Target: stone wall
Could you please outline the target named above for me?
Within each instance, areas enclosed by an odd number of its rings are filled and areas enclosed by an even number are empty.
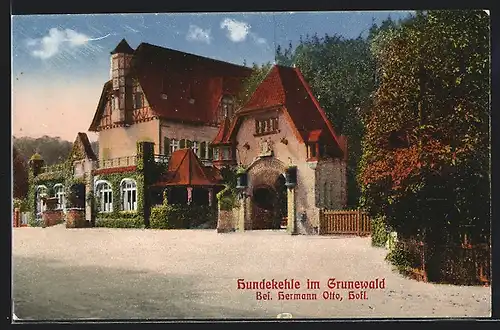
[[[236,209],[236,208],[232,210],[220,210],[220,207],[218,213],[217,233],[233,232],[237,230],[237,223],[238,219],[237,217],[238,213],[234,211],[238,209]]]
[[[315,207],[338,210],[343,208],[346,206],[347,198],[347,188],[346,165],[346,161],[339,159],[320,160],[316,166],[315,177]]]
[[[60,210],[47,210],[43,212],[42,217],[43,222],[46,227],[53,226],[63,222],[63,218],[64,216],[62,211]]]

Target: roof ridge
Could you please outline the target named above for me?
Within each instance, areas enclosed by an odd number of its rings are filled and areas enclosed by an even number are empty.
[[[173,52],[178,53],[182,55],[186,55],[194,57],[205,60],[209,60],[215,62],[221,63],[223,64],[227,64],[241,68],[247,69],[250,71],[254,70],[253,69],[249,67],[233,63],[204,56],[196,54],[183,51],[178,49],[170,48],[165,47],[145,42],[141,42],[134,52],[134,54],[142,47],[146,46],[147,47],[151,47],[160,49],[163,51]]]

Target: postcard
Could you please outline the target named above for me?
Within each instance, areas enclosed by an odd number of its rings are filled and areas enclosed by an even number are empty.
[[[13,215],[13,316],[14,322],[40,320],[180,320],[331,319],[491,317],[490,154],[490,18],[483,10],[431,10],[419,11],[188,13],[33,15],[12,17]]]

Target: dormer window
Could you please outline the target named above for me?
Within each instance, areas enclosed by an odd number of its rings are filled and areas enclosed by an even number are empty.
[[[219,112],[218,116],[219,116],[218,121],[221,122],[223,121],[225,117],[231,118],[233,116],[234,110],[234,99],[232,96],[228,95],[224,95],[221,100],[220,106],[219,108]]]

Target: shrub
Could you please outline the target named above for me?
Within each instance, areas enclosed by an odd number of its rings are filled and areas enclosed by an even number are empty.
[[[95,226],[95,227],[116,228],[144,228],[144,222],[142,218],[134,217],[136,218],[104,218],[96,219]]]
[[[210,227],[214,227],[216,222],[217,212],[212,208],[207,206],[191,205],[184,205],[173,204],[169,205],[159,205],[152,208],[150,218],[150,228],[157,229],[180,229],[195,228],[205,223],[210,222]]]
[[[30,212],[28,219],[28,225],[31,227],[43,227],[44,225],[44,221],[40,218],[37,219],[34,215]]]
[[[385,217],[379,217],[372,220],[372,234],[371,236],[372,246],[379,247],[385,247],[385,245],[388,239],[389,234],[386,227]]]

